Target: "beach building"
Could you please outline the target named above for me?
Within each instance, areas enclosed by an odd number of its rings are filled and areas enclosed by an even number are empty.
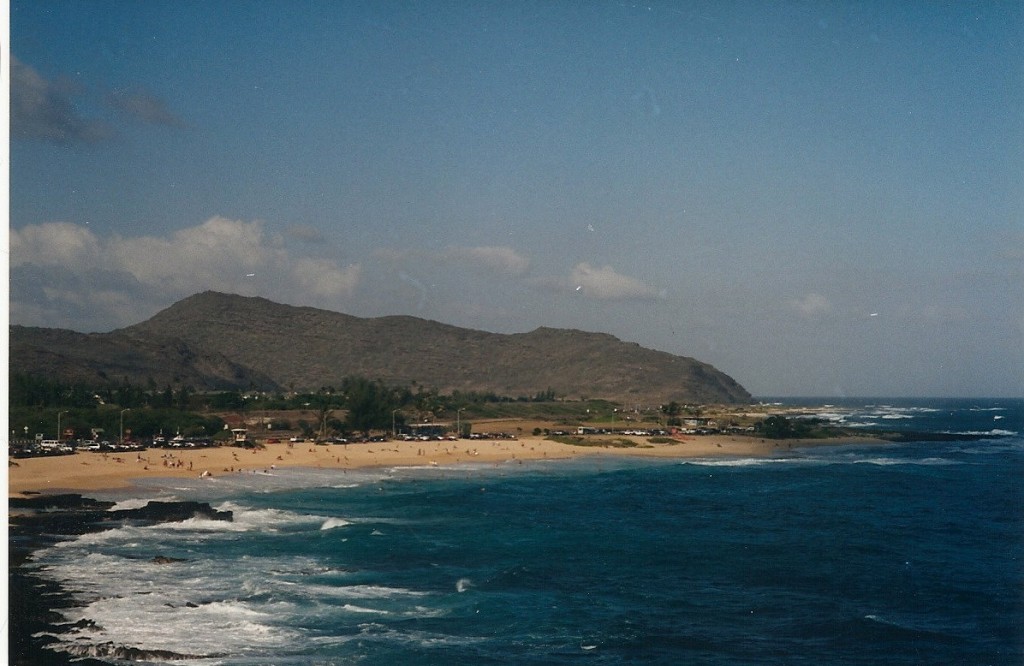
[[[453,430],[451,423],[414,423],[403,426],[402,429],[415,439],[424,438],[432,438],[441,437]]]

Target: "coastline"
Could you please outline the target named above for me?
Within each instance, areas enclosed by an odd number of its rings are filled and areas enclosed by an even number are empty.
[[[113,511],[113,503],[94,500],[78,494],[46,494],[27,498],[10,498],[8,510],[8,577],[10,610],[7,652],[8,663],[29,666],[73,663],[94,666],[111,663],[101,657],[111,657],[135,662],[153,656],[160,659],[184,657],[128,648],[106,650],[107,645],[75,654],[54,649],[55,636],[78,625],[69,623],[61,614],[61,609],[75,606],[75,600],[63,584],[40,575],[32,557],[34,552],[75,537],[112,528],[131,520],[140,523],[177,522],[191,515],[200,515],[218,520],[231,520],[230,512],[218,512],[208,505],[194,502],[152,502],[145,508]]]
[[[814,613],[795,617],[826,639],[837,625],[878,638],[890,626],[872,618],[898,617],[908,606],[885,592],[891,586],[924,584],[926,567],[1002,558],[1001,540],[1014,523],[1012,475],[1001,472],[1008,463],[1020,466],[1019,418],[972,402],[951,415],[941,409],[913,411],[916,420],[895,431],[844,432],[828,439],[764,439],[737,434],[693,435],[682,441],[622,435],[564,436],[555,441],[534,437],[326,445],[270,443],[264,448],[156,449],[120,454],[88,452],[68,456],[12,459],[9,474],[10,664],[31,664],[185,660],[220,653],[189,641],[190,618],[229,600],[226,612],[235,613],[235,590],[251,577],[268,580],[282,571],[276,562],[241,572],[220,590],[227,567],[176,564],[207,559],[178,544],[177,536],[146,538],[137,549],[131,529],[177,520],[196,503],[235,514],[238,529],[209,527],[204,515],[196,524],[203,542],[207,534],[249,534],[257,544],[268,526],[290,553],[320,552],[318,543],[345,543],[346,556],[292,569],[296,598],[328,598],[323,616],[289,618],[304,629],[345,617],[340,636],[358,635],[368,612],[375,611],[374,632],[389,626],[404,643],[409,622],[401,611],[409,577],[425,562],[446,562],[431,585],[431,608],[464,607],[473,588],[497,571],[512,574],[493,589],[524,588],[521,575],[547,569],[503,567],[504,559],[429,557],[396,571],[377,555],[429,542],[444,550],[500,515],[486,533],[516,525],[537,539],[582,531],[563,543],[599,544],[593,525],[621,536],[613,542],[631,544],[633,536],[652,536],[621,548],[633,560],[681,534],[672,552],[689,553],[681,562],[705,563],[707,545],[720,546],[721,568],[707,570],[707,580],[734,582],[721,598],[727,608],[748,587],[754,567],[786,579],[785,589],[810,594],[827,608],[835,592],[813,587],[829,573],[836,543],[880,545],[857,552],[863,578],[851,589],[872,617],[837,612],[820,624]],[[1005,637],[1019,609],[1001,592],[1019,580],[1012,565],[978,584],[977,597],[940,614],[941,640],[950,641],[950,661],[991,661],[1012,652],[996,652],[962,632],[958,614],[982,612]],[[135,594],[158,578],[176,592],[178,576],[197,577],[202,570],[202,585],[152,601],[156,615],[174,617],[181,641],[145,641],[130,632],[106,635],[100,628],[135,619]],[[81,562],[93,553],[92,536],[77,542],[79,534],[129,527],[123,549],[117,531],[111,539],[115,566],[142,573],[136,588]],[[958,532],[973,527],[975,507],[1003,506],[985,522],[986,540],[965,545],[946,530],[946,516],[925,510],[936,502],[958,509]],[[890,553],[916,552],[929,543],[952,548],[890,571],[892,581],[876,588],[874,572],[887,565]],[[90,577],[107,582],[96,596],[120,603],[112,612],[79,614]],[[776,540],[749,542],[763,556],[748,558],[731,544],[763,527]],[[353,582],[397,591],[391,601],[361,602]],[[390,526],[404,516],[449,515],[451,519],[412,530]],[[275,616],[280,608],[260,594],[247,596],[241,607]],[[863,499],[882,496],[896,483],[910,487],[908,505]],[[828,657],[858,654],[859,634],[855,634]],[[771,637],[777,625],[770,620],[749,630],[759,636]],[[807,564],[820,573],[808,580],[787,574]],[[602,650],[630,650],[629,634],[624,644],[588,642]],[[226,560],[248,566],[246,545]],[[543,613],[547,591],[527,589]],[[287,510],[287,528],[278,535],[278,506]],[[811,558],[783,546],[807,543]],[[666,562],[687,581],[691,567]],[[324,581],[348,594],[341,603]],[[897,651],[910,625],[892,638]],[[514,561],[531,564],[528,547]],[[772,511],[759,512],[769,491]],[[178,535],[176,525],[152,533]],[[429,510],[435,500],[452,512]],[[725,634],[722,653],[734,656]],[[979,605],[998,596],[1003,606]],[[367,574],[357,581],[345,577],[353,571]],[[69,550],[48,548],[67,539]],[[389,538],[404,546],[382,548]],[[53,561],[68,568],[46,571]],[[463,636],[458,626],[444,636]],[[672,603],[651,613],[672,612]],[[210,537],[216,550],[222,538]]]
[[[454,466],[487,464],[512,466],[525,461],[613,458],[701,459],[706,458],[767,458],[805,447],[886,444],[882,439],[852,437],[817,440],[772,440],[740,436],[712,435],[690,437],[678,442],[653,444],[635,440],[637,446],[623,447],[619,437],[590,437],[584,445],[573,445],[537,437],[513,439],[362,443],[317,445],[309,443],[274,443],[257,450],[228,447],[189,450],[149,449],[136,453],[80,452],[63,456],[10,459],[8,472],[9,522],[9,582],[16,605],[9,630],[9,658],[12,664],[54,664],[71,662],[98,666],[119,654],[102,652],[110,646],[97,646],[98,650],[73,656],[53,649],[53,637],[68,628],[59,610],[73,601],[63,586],[39,575],[32,562],[32,552],[79,534],[106,529],[109,524],[87,518],[88,511],[106,508],[89,496],[94,493],[129,490],[141,479],[238,477],[275,468],[308,468],[344,471],[390,467]],[[147,656],[129,651],[125,657],[130,660]]]
[[[219,477],[280,468],[312,468],[346,470],[370,468],[477,463],[505,464],[536,460],[553,460],[597,456],[665,458],[685,459],[715,457],[771,457],[798,447],[888,444],[886,440],[869,437],[856,438],[772,440],[741,436],[709,435],[692,437],[673,443],[649,444],[641,440],[631,447],[616,446],[612,439],[593,438],[585,445],[572,445],[537,437],[525,437],[517,439],[408,442],[382,442],[316,445],[309,443],[273,443],[259,449],[220,447],[201,449],[150,449],[136,453],[112,453],[82,452],[56,457],[21,458],[8,462],[8,497],[25,497],[34,495],[129,489],[136,480],[147,478],[190,478]]]

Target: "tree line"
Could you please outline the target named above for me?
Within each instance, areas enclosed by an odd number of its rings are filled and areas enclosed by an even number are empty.
[[[11,373],[9,385],[9,403],[11,407],[31,407],[88,408],[106,405],[114,405],[124,408],[139,408],[143,407],[188,409],[192,406],[192,398],[195,392],[191,385],[174,388],[168,385],[160,389],[152,379],[145,387],[134,385],[125,379],[118,383],[92,386],[83,382],[65,382],[23,373]]]
[[[310,435],[322,438],[341,432],[369,433],[373,430],[389,430],[406,425],[405,412],[415,412],[419,419],[434,420],[470,406],[491,402],[538,402],[555,400],[555,392],[549,388],[532,396],[512,399],[489,392],[460,392],[445,395],[434,389],[388,386],[381,381],[359,376],[346,377],[337,385],[324,386],[315,391],[276,393],[233,390],[200,392],[189,386],[158,386],[152,379],[144,386],[135,385],[125,379],[118,383],[92,386],[83,382],[65,382],[27,374],[11,373],[9,403],[11,426],[17,437],[24,434],[18,430],[51,432],[62,419],[61,430],[89,431],[98,428],[109,434],[127,427],[134,436],[149,437],[165,432],[196,436],[211,436],[223,428],[223,421],[207,413],[219,411],[273,411],[302,410],[314,412],[316,423],[300,422],[298,427]],[[274,424],[291,429],[291,423]],[[344,418],[336,416],[343,410]]]
[[[114,384],[92,385],[82,382],[64,382],[29,374],[11,373],[9,403],[11,407],[38,407],[85,408],[108,404],[126,408],[152,407],[203,410],[243,410],[254,406],[266,410],[295,410],[325,403],[334,408],[343,408],[349,396],[360,396],[369,390],[392,393],[388,398],[402,408],[412,407],[425,412],[442,412],[477,404],[521,402],[549,402],[557,399],[555,391],[549,388],[530,396],[501,396],[493,392],[457,391],[447,394],[421,386],[403,387],[385,387],[382,382],[359,376],[345,377],[340,384],[323,386],[314,391],[270,392],[234,389],[201,392],[188,385],[175,387],[168,385],[160,387],[151,378],[144,387],[131,383],[126,378]],[[372,384],[378,388],[367,389]]]

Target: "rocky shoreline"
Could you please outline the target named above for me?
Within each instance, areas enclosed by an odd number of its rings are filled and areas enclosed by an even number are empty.
[[[73,604],[71,594],[58,583],[41,576],[33,563],[32,553],[61,541],[88,533],[112,529],[124,524],[148,524],[183,521],[197,516],[215,520],[233,520],[232,512],[218,511],[205,502],[149,502],[146,506],[134,509],[112,510],[114,503],[95,500],[78,494],[38,495],[26,498],[10,498],[8,535],[9,565],[8,577],[9,585],[9,664],[25,666],[71,664],[97,665],[154,660],[161,661],[205,657],[211,655],[185,655],[107,644],[85,647],[76,654],[54,649],[54,634],[65,633],[70,627],[58,611]],[[158,562],[163,556],[156,552],[152,558]]]

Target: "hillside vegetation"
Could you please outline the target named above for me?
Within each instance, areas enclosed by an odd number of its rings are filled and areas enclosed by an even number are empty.
[[[339,383],[344,377],[363,376],[394,386],[422,386],[446,392],[473,392],[515,397],[550,392],[561,399],[600,398],[628,404],[656,405],[674,401],[690,403],[748,403],[752,396],[732,378],[701,361],[641,347],[602,333],[546,328],[518,334],[503,334],[467,329],[407,316],[361,318],[314,308],[283,305],[263,299],[207,291],[184,299],[146,321],[111,333],[88,334],[52,329],[11,326],[11,372],[90,384],[128,382],[139,385],[188,386],[197,391],[225,389],[287,391],[314,390]]]

